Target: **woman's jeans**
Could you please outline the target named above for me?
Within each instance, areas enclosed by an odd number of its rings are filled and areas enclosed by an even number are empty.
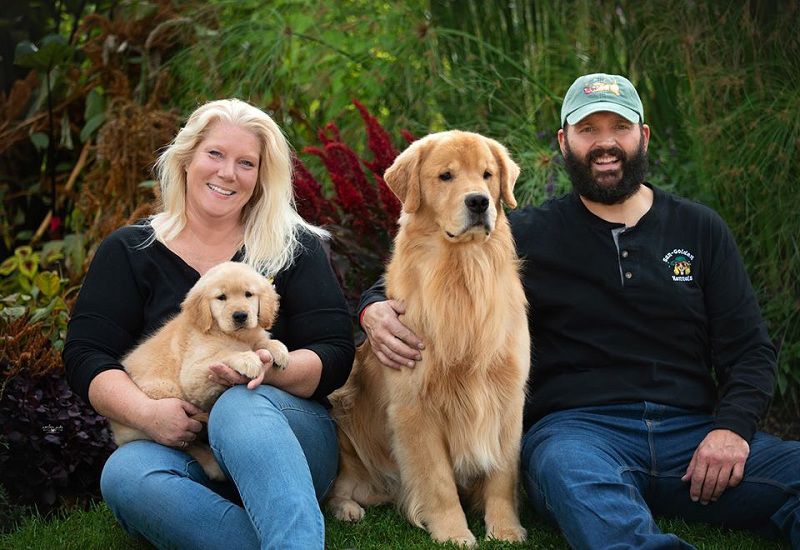
[[[782,534],[794,549],[800,548],[800,441],[787,441],[759,432],[752,439],[742,482],[736,487],[728,487],[717,501],[704,505],[690,499],[689,484],[681,481],[696,448],[712,428],[711,416],[647,402],[643,403],[573,409],[551,413],[537,422],[524,436],[522,454],[523,479],[528,496],[540,515],[557,523],[570,545],[581,550],[592,548],[691,548],[674,535],[661,533],[652,518],[656,515]]]
[[[324,522],[318,501],[324,497],[336,475],[338,454],[335,426],[328,412],[317,402],[296,397],[267,384],[251,391],[242,385],[226,390],[212,409],[208,428],[210,445],[229,482],[210,482],[199,464],[187,453],[149,441],[135,441],[122,446],[111,455],[100,478],[103,497],[126,531],[143,537],[159,548],[221,549],[273,548],[283,550],[295,548],[305,550],[324,547]]]

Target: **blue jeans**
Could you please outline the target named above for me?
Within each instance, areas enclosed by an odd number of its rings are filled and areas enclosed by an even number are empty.
[[[727,489],[717,501],[707,505],[691,502],[688,484],[681,481],[695,449],[711,429],[711,416],[662,405],[646,402],[642,403],[573,409],[552,413],[539,420],[524,436],[522,446],[522,474],[528,497],[540,515],[556,523],[571,546],[579,549],[602,548],[692,548],[674,535],[662,533],[653,520],[653,515],[683,518],[688,521],[749,528],[782,534],[794,549],[800,548],[800,441],[785,441],[759,431],[751,442],[743,480],[737,487]]]
[[[103,497],[125,530],[135,536],[142,536],[159,548],[220,549],[272,548],[305,550],[324,547],[324,520],[318,503],[332,485],[339,464],[335,426],[328,412],[319,403],[293,396],[268,384],[251,391],[244,386],[235,386],[224,393],[212,409],[208,428],[210,445],[229,482],[211,482],[198,464],[189,454],[149,441],[134,441],[119,448],[111,455],[102,472],[101,487]]]

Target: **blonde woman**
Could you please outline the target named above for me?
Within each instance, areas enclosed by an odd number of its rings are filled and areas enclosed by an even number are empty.
[[[144,223],[120,228],[100,245],[88,272],[71,319],[63,356],[71,386],[102,415],[146,432],[154,441],[134,441],[114,451],[104,468],[101,480],[102,495],[124,528],[160,547],[205,548],[324,548],[324,524],[318,503],[332,483],[338,466],[335,428],[327,410],[326,396],[347,380],[354,353],[348,308],[320,243],[326,232],[303,221],[294,209],[289,146],[278,126],[263,111],[236,99],[209,102],[196,110],[155,164],[162,191],[163,210]],[[120,357],[176,313],[189,288],[212,266],[230,260],[246,262],[273,279],[282,302],[272,334],[290,348],[290,365],[284,370],[269,369],[262,383],[248,390],[248,379],[223,365],[209,365],[209,377],[229,387],[212,409],[208,429],[209,442],[229,482],[210,482],[194,459],[181,450],[200,433],[202,425],[189,417],[199,411],[181,399],[153,400],[140,391],[120,366]],[[258,350],[266,367],[273,361],[268,351]]]

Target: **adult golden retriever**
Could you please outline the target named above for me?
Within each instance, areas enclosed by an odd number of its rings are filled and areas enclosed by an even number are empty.
[[[131,378],[144,393],[155,399],[173,397],[183,399],[207,412],[226,387],[209,381],[209,364],[223,363],[245,376],[256,378],[263,371],[263,364],[255,350],[266,349],[272,354],[275,368],[285,368],[288,364],[288,350],[284,344],[271,338],[266,329],[273,325],[279,306],[279,297],[270,282],[245,263],[225,262],[214,267],[199,279],[189,292],[181,306],[181,312],[122,359],[122,363]],[[225,477],[207,445],[193,442],[185,450],[196,458],[211,479],[221,480]],[[115,421],[110,421],[115,441],[118,446],[137,439],[150,439],[145,433]]]
[[[453,131],[430,135],[412,144],[385,173],[386,182],[404,204],[386,278],[387,296],[405,303],[404,323],[427,343],[416,368],[396,370],[381,365],[367,342],[359,348],[351,375],[345,385],[330,396],[339,430],[340,470],[328,503],[338,519],[356,521],[364,516],[363,506],[394,501],[412,523],[428,530],[433,539],[471,546],[477,541],[468,527],[458,492],[484,513],[487,537],[511,541],[524,541],[526,534],[517,515],[517,481],[523,405],[530,360],[530,340],[526,315],[527,303],[519,277],[519,266],[508,222],[500,202],[516,207],[512,189],[520,170],[500,143],[473,133]]]

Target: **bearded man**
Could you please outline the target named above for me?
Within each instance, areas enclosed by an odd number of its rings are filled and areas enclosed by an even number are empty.
[[[757,430],[775,390],[776,355],[737,247],[725,222],[713,210],[658,189],[645,180],[650,131],[638,93],[628,79],[618,75],[592,74],[579,77],[564,96],[558,140],[574,190],[568,195],[509,214],[522,269],[522,276],[530,306],[529,323],[532,339],[532,367],[526,404],[521,466],[526,493],[538,514],[555,522],[574,548],[683,548],[691,546],[674,535],[660,532],[653,515],[753,529],[782,536],[794,548],[800,548],[800,442],[782,440]],[[386,299],[380,281],[361,297],[361,321],[376,354],[388,368],[413,368],[425,345],[401,323],[402,304]]]

